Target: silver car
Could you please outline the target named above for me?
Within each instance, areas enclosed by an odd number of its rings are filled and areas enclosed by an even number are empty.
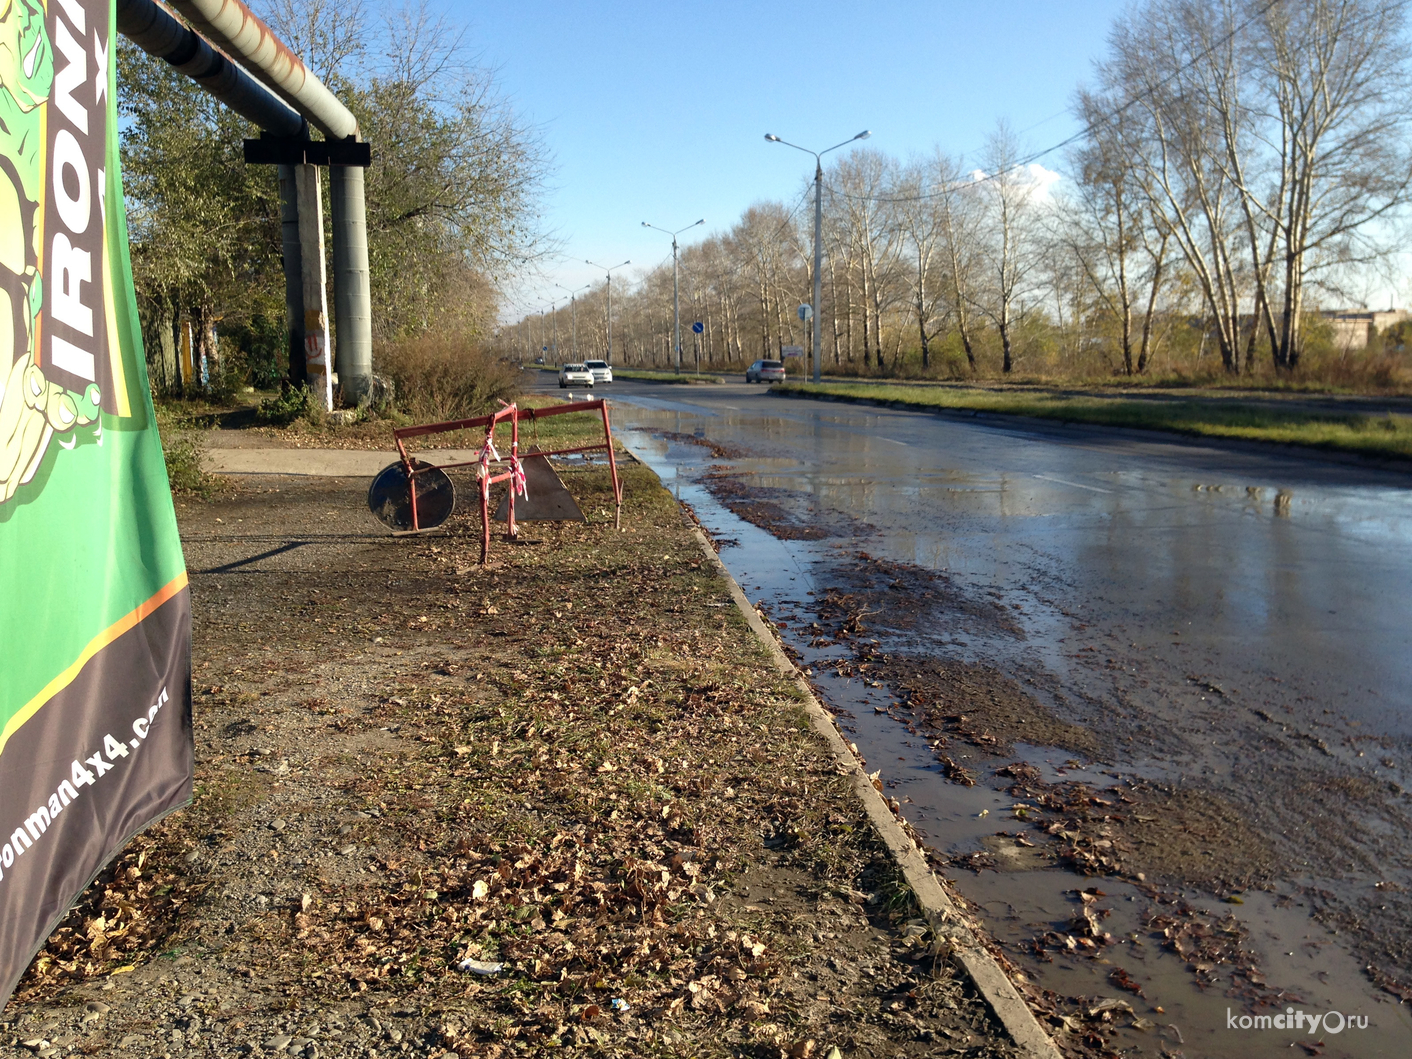
[[[784,382],[786,377],[785,369],[782,360],[757,360],[746,370],[745,379],[747,383],[770,382]]]

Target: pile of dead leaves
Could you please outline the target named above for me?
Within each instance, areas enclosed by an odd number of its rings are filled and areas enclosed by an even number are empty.
[[[164,944],[204,888],[175,867],[187,848],[177,830],[160,829],[135,838],[125,851],[99,875],[38,955],[15,996],[22,1000],[42,992],[59,982],[120,973]]]

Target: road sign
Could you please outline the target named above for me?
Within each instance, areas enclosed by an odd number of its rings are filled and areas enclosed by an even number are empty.
[[[702,322],[696,321],[691,326],[691,330],[698,335],[704,332],[704,326]]]
[[[784,358],[803,358],[804,351],[802,346],[787,345],[782,347],[781,353]]]
[[[807,304],[803,304],[798,307],[797,314],[801,321],[807,321],[812,318],[813,312],[812,306]]]

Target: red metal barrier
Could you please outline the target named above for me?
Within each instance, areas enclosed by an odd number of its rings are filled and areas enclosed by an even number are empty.
[[[559,415],[597,411],[602,415],[604,442],[548,450],[536,449],[535,454],[547,457],[604,450],[607,454],[615,500],[615,526],[621,529],[622,485],[617,469],[608,406],[604,398],[540,408],[523,408],[511,403],[493,414],[454,421],[394,429],[394,438],[408,481],[413,532],[420,530],[417,513],[416,475],[431,471],[470,466],[478,467],[482,529],[481,564],[488,561],[490,541],[489,487],[503,481],[509,481],[507,538],[516,537],[518,530],[515,519],[515,495],[524,491],[524,475],[520,466],[519,425],[522,418],[531,422]],[[405,439],[447,432],[485,427],[485,441],[476,459],[443,464],[419,469],[404,443]],[[495,428],[504,421],[511,425],[510,459],[503,459],[494,446]],[[498,473],[492,469],[492,463],[507,467]]]

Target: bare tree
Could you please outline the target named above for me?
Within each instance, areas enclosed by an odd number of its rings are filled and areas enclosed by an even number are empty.
[[[337,89],[349,85],[365,57],[372,28],[369,24],[365,0],[265,0],[261,3],[251,5],[319,78]]]
[[[1221,0],[1156,0],[1118,22],[1110,38],[1113,55],[1099,70],[1108,97],[1129,101],[1118,135],[1121,148],[1133,160],[1135,182],[1145,198],[1156,226],[1181,251],[1201,291],[1225,370],[1236,373],[1241,367],[1242,306],[1260,272],[1241,263],[1239,196],[1217,151],[1224,139],[1233,138],[1241,123],[1228,115],[1239,109],[1239,80],[1233,43],[1235,22]]]
[[[901,242],[899,228],[893,215],[892,197],[889,193],[895,163],[880,152],[859,148],[835,162],[827,182],[830,210],[837,212],[856,266],[856,274],[863,301],[863,341],[864,363],[872,353],[879,371],[885,367],[881,331],[884,314],[907,295],[905,285],[899,290],[898,280],[901,274],[897,260]]]
[[[1094,132],[1075,155],[1077,187],[1069,208],[1058,216],[1061,237],[1092,289],[1099,305],[1117,323],[1123,372],[1127,375],[1143,374],[1149,366],[1159,300],[1168,271],[1169,227],[1153,223],[1122,133],[1123,118],[1111,101],[1081,92],[1077,110]]]
[[[943,275],[949,308],[971,372],[976,373],[975,326],[972,315],[980,262],[980,226],[981,218],[979,192],[974,180],[965,174],[958,159],[937,150],[931,161],[932,196],[940,231]]]
[[[1278,368],[1297,367],[1301,352],[1306,284],[1312,275],[1332,268],[1377,260],[1392,249],[1376,223],[1407,205],[1412,169],[1407,143],[1411,99],[1404,47],[1406,3],[1395,0],[1310,0],[1271,6],[1260,20],[1251,51],[1264,95],[1273,103],[1269,123],[1279,130],[1268,138],[1279,173],[1276,195],[1259,198],[1244,184],[1241,192],[1254,199],[1265,223],[1278,234],[1279,319],[1268,319],[1273,360]]]
[[[945,321],[939,263],[943,245],[943,223],[936,201],[928,192],[933,167],[926,162],[915,160],[898,171],[893,190],[897,203],[897,222],[908,249],[912,271],[912,309],[917,328],[923,370],[929,369],[931,361],[930,343]]]
[[[1200,284],[1227,371],[1249,368],[1259,329],[1264,329],[1276,369],[1291,369],[1299,363],[1308,286],[1349,267],[1372,265],[1392,252],[1389,221],[1408,205],[1412,166],[1407,145],[1411,91],[1402,42],[1406,0],[1289,0],[1276,4],[1231,0],[1151,0],[1119,23],[1112,37],[1113,56],[1100,70],[1107,96],[1134,100],[1120,138],[1138,165],[1143,190]]]
[[[1025,298],[1031,293],[1030,275],[1038,262],[1035,241],[1035,199],[1039,190],[1032,169],[1020,163],[1021,153],[1018,140],[1003,120],[989,139],[983,158],[985,173],[978,176],[984,207],[984,224],[981,254],[983,266],[982,287],[971,296],[972,304],[994,323],[1002,346],[1002,371],[1007,374],[1013,370],[1015,329],[1026,314]]]

